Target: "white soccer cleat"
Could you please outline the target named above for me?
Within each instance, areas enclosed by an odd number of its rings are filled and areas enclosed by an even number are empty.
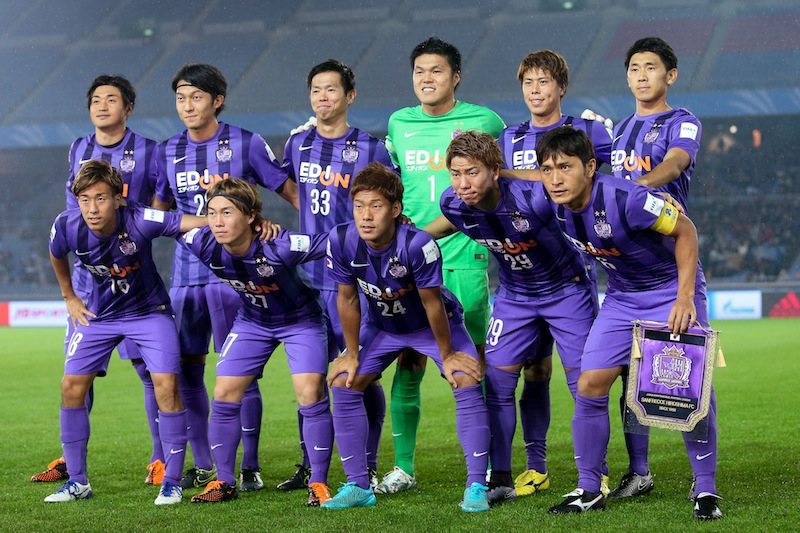
[[[91,498],[93,494],[89,483],[85,484],[81,484],[75,481],[68,480],[59,490],[43,499],[44,501],[50,503],[58,503],[75,501],[81,499],[86,499]]]
[[[182,490],[180,485],[174,484],[168,481],[164,481],[160,489],[159,494],[154,501],[155,505],[170,505],[180,503],[182,500]]]
[[[380,483],[375,487],[374,492],[377,494],[392,494],[401,492],[412,489],[416,486],[416,482],[415,477],[408,474],[396,465],[393,470],[385,475]]]

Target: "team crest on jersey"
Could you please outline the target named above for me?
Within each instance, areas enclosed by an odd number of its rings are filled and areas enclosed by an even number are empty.
[[[689,388],[689,377],[691,372],[692,360],[684,355],[685,351],[674,345],[670,347],[664,347],[661,353],[654,355],[652,365],[652,374],[651,383],[664,386],[669,389],[678,388]]]
[[[612,229],[611,225],[607,222],[606,217],[605,211],[595,211],[595,215],[596,219],[593,227],[598,237],[604,239],[611,238],[612,234]]]
[[[529,221],[526,220],[518,211],[510,213],[512,225],[517,232],[523,233],[529,231],[530,227]]]
[[[643,143],[652,144],[658,139],[662,124],[654,124],[651,129],[651,130],[646,133],[643,139]]]
[[[230,162],[232,158],[232,151],[229,146],[229,139],[219,140],[219,147],[216,153],[216,161],[222,163]]]
[[[263,277],[270,277],[274,275],[274,268],[268,264],[265,257],[257,257],[256,260],[256,269],[257,273]]]
[[[452,134],[451,140],[455,138],[463,133],[463,130],[461,129],[457,129],[453,131]]]
[[[136,163],[133,157],[133,150],[125,150],[122,158],[120,162],[119,167],[122,172],[129,173],[133,171],[135,167]]]
[[[403,277],[408,274],[408,270],[406,266],[400,263],[399,257],[392,257],[389,261],[389,273],[393,278],[398,279]]]
[[[127,256],[131,256],[137,252],[137,247],[135,243],[129,237],[129,233],[123,233],[118,235],[118,239],[120,243],[119,248],[122,253]]]
[[[356,148],[356,141],[346,141],[346,145],[341,154],[343,161],[351,164],[357,161],[359,156],[359,152]]]

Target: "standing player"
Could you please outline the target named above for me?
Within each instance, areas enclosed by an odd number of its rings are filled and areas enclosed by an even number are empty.
[[[467,463],[467,486],[462,504],[462,511],[477,512],[489,510],[484,481],[488,461],[489,439],[488,417],[479,381],[481,377],[478,355],[464,326],[458,301],[450,292],[442,288],[442,266],[439,248],[429,235],[409,225],[401,225],[398,220],[402,210],[403,184],[396,174],[378,162],[368,164],[356,177],[350,192],[354,207],[354,221],[337,226],[330,232],[328,265],[333,279],[339,284],[337,305],[347,348],[346,352],[334,361],[329,377],[334,404],[334,425],[337,444],[348,483],[322,508],[337,509],[375,505],[376,501],[367,473],[366,462],[367,421],[363,401],[363,391],[397,356],[399,350],[410,348],[432,358],[453,388],[456,401],[456,428]],[[357,286],[366,297],[368,314],[363,324]]]
[[[190,64],[179,69],[171,83],[176,96],[176,111],[188,129],[159,145],[158,155],[161,171],[157,194],[162,201],[171,202],[174,198],[179,212],[200,215],[205,212],[205,191],[218,181],[231,177],[238,177],[273,190],[293,205],[299,207],[295,182],[287,180],[270,148],[260,136],[235,126],[217,121],[223,108],[228,84],[219,70],[208,64]],[[213,331],[216,351],[220,349],[222,340],[226,338],[240,304],[235,292],[220,282],[211,272],[183,247],[177,246],[173,262],[171,295],[181,342],[181,393],[186,405],[189,424],[189,438],[195,465],[187,471],[182,481],[183,488],[204,486],[215,478],[208,436],[209,401],[203,378],[210,337]],[[253,380],[242,402],[243,452],[240,490],[249,491],[263,488],[258,461],[258,437],[260,432],[262,404],[257,382]]]
[[[542,356],[551,359],[553,336],[556,340],[570,391],[575,397],[583,347],[597,311],[597,300],[594,283],[587,273],[583,260],[563,238],[541,183],[499,177],[503,156],[494,138],[487,134],[465,132],[454,139],[447,151],[447,163],[453,184],[442,196],[440,205],[446,221],[436,236],[461,231],[494,254],[499,264],[500,282],[495,299],[487,337],[486,360],[486,398],[492,436],[490,456],[492,468],[487,500],[492,503],[516,498],[511,470],[512,442],[516,426],[515,392],[522,368],[532,362],[539,363]],[[540,484],[535,490],[547,487]]]
[[[404,214],[421,228],[440,215],[439,198],[450,183],[444,155],[449,144],[458,134],[470,130],[484,131],[497,138],[504,127],[501,117],[489,109],[454,99],[455,91],[461,80],[461,55],[456,47],[432,36],[415,47],[410,56],[413,86],[420,105],[399,110],[392,114],[388,124],[387,147],[400,170],[404,188]],[[395,468],[385,476],[376,488],[376,493],[394,493],[409,489],[416,485],[414,462],[417,429],[420,421],[420,387],[427,359],[407,350],[399,359],[392,387],[390,404],[395,452]],[[444,283],[463,304],[465,324],[474,343],[482,355],[489,318],[488,260],[485,249],[465,236],[457,233],[440,241],[442,254]]]
[[[308,234],[328,233],[334,226],[352,220],[352,202],[349,196],[349,189],[353,177],[370,161],[377,161],[390,168],[394,166],[384,144],[367,133],[349,125],[347,121],[348,108],[356,98],[356,76],[351,68],[339,61],[331,59],[312,67],[306,79],[311,106],[315,114],[316,126],[291,136],[285,146],[283,168],[297,185],[300,205],[300,232]],[[306,262],[302,266],[310,277],[312,285],[321,292],[328,319],[328,346],[333,360],[345,347],[336,307],[337,285],[327,275],[324,262]],[[367,453],[371,479],[376,481],[377,455],[386,406],[383,389],[377,381],[365,390],[364,398],[370,427]],[[295,474],[277,487],[282,490],[302,489],[308,482],[308,454],[306,445],[301,441],[303,460]],[[298,413],[299,423],[302,428],[302,416]]]
[[[590,141],[584,132],[562,126],[549,132],[537,144],[537,154],[544,182],[563,232],[578,250],[595,257],[609,275],[608,287],[603,305],[588,337],[582,361],[573,426],[574,451],[579,473],[578,488],[549,511],[556,514],[573,513],[605,508],[605,497],[600,491],[601,468],[607,449],[610,431],[608,403],[610,387],[629,362],[633,320],[666,322],[674,334],[682,333],[696,323],[709,327],[704,275],[699,265],[696,229],[690,220],[646,187],[595,172],[596,163]],[[697,493],[694,499],[694,517],[703,520],[721,518],[715,484],[717,453],[716,402],[712,389],[706,441],[695,441],[687,432],[683,435],[690,463],[695,476]]]
[[[677,56],[666,42],[656,37],[648,37],[636,41],[627,52],[625,63],[628,85],[636,100],[636,113],[618,123],[615,129],[612,157],[612,170],[615,176],[628,179],[655,189],[668,192],[683,206],[687,206],[690,182],[699,149],[702,125],[693,114],[682,108],[672,109],[667,102],[668,89],[677,79]],[[633,417],[629,417],[631,425],[640,426],[633,432],[624,432],[630,462],[628,470],[619,485],[608,497],[613,498],[636,496],[650,492],[654,487],[653,477],[649,468],[648,459],[649,431],[638,424]],[[625,392],[623,391],[621,406],[623,413]]]
[[[598,161],[610,164],[611,156],[611,133],[602,122],[562,115],[561,102],[567,91],[569,79],[568,65],[561,55],[550,50],[541,50],[527,55],[520,64],[517,75],[522,88],[523,99],[531,114],[531,118],[518,125],[506,128],[498,139],[504,159],[504,169],[538,169],[535,147],[542,135],[553,128],[566,125],[585,131],[592,140]],[[546,458],[546,441],[550,420],[550,380],[552,373],[552,339],[547,338],[548,332],[544,331],[539,347],[541,351],[525,364],[523,389],[519,400],[521,421],[527,459],[527,469],[515,479],[516,494],[522,497],[550,487]],[[576,384],[580,368],[576,366],[568,372],[568,383]],[[570,389],[574,398],[575,391],[572,385]],[[604,486],[607,492],[607,482],[604,478]]]
[[[67,210],[57,217],[51,230],[50,245],[51,260],[72,322],[73,332],[68,344],[62,388],[61,421],[61,439],[70,478],[60,490],[45,498],[46,502],[68,502],[93,496],[86,470],[87,445],[90,436],[89,415],[85,397],[95,377],[105,376],[113,347],[124,337],[136,344],[154,383],[158,405],[161,444],[165,452],[165,472],[159,495],[154,502],[158,505],[175,504],[183,499],[179,484],[185,454],[187,420],[178,390],[179,357],[177,336],[167,292],[152,259],[151,240],[161,235],[171,236],[205,224],[205,219],[167,213],[133,203],[122,207],[123,180],[120,173],[106,161],[93,160],[84,164],[71,187],[80,208]],[[91,274],[92,286],[85,301],[73,290],[67,257],[71,250]]]
[[[158,176],[158,169],[155,156],[157,142],[141,136],[127,128],[126,123],[134,109],[136,96],[134,88],[125,77],[117,75],[100,75],[93,80],[87,92],[87,105],[96,133],[75,140],[70,147],[69,156],[70,173],[66,185],[66,209],[78,208],[78,202],[71,189],[75,179],[83,164],[96,158],[107,161],[120,170],[123,180],[122,196],[127,200],[147,205],[153,203]],[[152,439],[152,452],[145,483],[160,485],[163,479],[164,467],[164,457],[158,430],[158,409],[153,384],[142,358],[133,342],[124,339],[117,347],[122,359],[130,359],[144,386],[144,404]],[[72,274],[72,284],[77,296],[86,301],[92,288],[92,276],[77,257]],[[49,463],[47,471],[32,476],[31,481],[36,482],[58,481],[68,479],[64,458]],[[87,410],[91,410],[94,387],[90,387],[87,399]],[[72,325],[69,321],[64,348],[72,335]],[[165,207],[156,202],[155,207]]]
[[[298,263],[324,259],[328,234],[322,233],[315,237],[283,232],[266,244],[256,239],[261,216],[261,201],[256,187],[235,177],[216,183],[206,192],[206,200],[209,226],[186,234],[179,242],[208,267],[227,285],[234,288],[242,302],[242,307],[225,342],[216,370],[216,380],[209,431],[212,454],[218,469],[219,480],[208,483],[204,492],[192,498],[192,502],[222,502],[238,497],[234,471],[237,449],[242,433],[240,420],[241,400],[248,385],[263,374],[264,366],[280,343],[284,344],[303,421],[302,439],[309,444],[311,475],[308,491],[308,506],[318,506],[331,498],[326,482],[333,444],[333,429],[328,397],[324,386],[328,363],[327,344],[323,314],[317,291],[308,285],[298,268]]]

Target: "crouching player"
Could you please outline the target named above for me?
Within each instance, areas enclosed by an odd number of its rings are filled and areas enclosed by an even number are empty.
[[[93,160],[83,165],[71,187],[80,208],[65,211],[57,217],[51,229],[50,242],[51,259],[74,329],[67,347],[60,416],[61,438],[69,479],[58,491],[45,498],[45,502],[67,502],[92,497],[92,491],[87,477],[86,458],[90,429],[85,396],[95,377],[106,375],[112,349],[123,339],[131,341],[139,348],[155,387],[161,443],[165,454],[165,475],[155,504],[159,505],[179,503],[182,499],[180,482],[187,438],[186,414],[178,392],[179,353],[178,339],[168,295],[152,259],[151,241],[158,236],[174,236],[205,224],[204,218],[163,212],[137,204],[122,205],[123,180],[119,171],[104,160]],[[92,275],[92,287],[85,302],[75,294],[70,277],[68,255],[71,250]]]
[[[695,324],[709,327],[704,274],[699,266],[697,232],[691,220],[644,186],[597,173],[591,142],[584,132],[560,126],[544,135],[536,147],[543,183],[549,194],[562,231],[578,250],[596,257],[609,276],[608,288],[603,305],[588,337],[582,360],[573,426],[574,451],[579,474],[578,488],[549,511],[556,514],[580,512],[605,508],[604,496],[600,491],[601,468],[609,440],[609,390],[629,358],[634,320],[666,322],[674,334],[682,333]],[[716,403],[712,390],[706,441],[692,440],[686,432],[683,436],[696,482],[693,513],[700,521],[721,518],[715,483],[717,454]]]
[[[397,356],[400,350],[410,348],[430,357],[453,388],[456,401],[456,428],[467,463],[467,484],[461,510],[472,512],[489,510],[484,482],[487,465],[490,439],[487,412],[479,383],[481,375],[477,352],[464,325],[459,301],[442,286],[442,261],[438,246],[428,234],[409,225],[401,225],[398,220],[402,210],[403,185],[397,175],[379,163],[370,163],[356,175],[349,192],[353,201],[354,221],[336,226],[330,233],[328,265],[339,288],[337,305],[346,344],[346,352],[334,361],[328,378],[333,397],[335,434],[347,482],[332,499],[321,506],[330,510],[375,505],[376,501],[367,472],[366,453],[368,426],[362,392]],[[362,325],[357,286],[366,295],[368,315]]]
[[[280,343],[284,344],[292,376],[292,381],[303,418],[302,437],[307,444],[312,471],[308,489],[308,506],[318,506],[331,498],[327,486],[327,478],[333,443],[333,428],[325,384],[328,362],[326,332],[319,293],[308,284],[298,265],[304,262],[324,259],[327,234],[312,236],[282,232],[268,243],[257,240],[257,230],[261,222],[261,200],[256,187],[242,180],[232,178],[215,183],[206,193],[208,226],[188,233],[178,241],[238,294],[243,304],[225,341],[216,368],[216,380],[209,427],[209,438],[212,455],[218,471],[218,480],[209,483],[203,493],[193,497],[191,501],[202,503],[227,501],[238,497],[235,481],[235,459],[242,432],[240,417],[243,395],[252,382],[262,376],[264,366]]]

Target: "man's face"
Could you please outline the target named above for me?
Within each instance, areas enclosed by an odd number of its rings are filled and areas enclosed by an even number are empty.
[[[657,101],[666,98],[667,89],[677,78],[677,69],[667,70],[660,56],[653,52],[642,52],[632,55],[627,71],[627,82],[630,89],[637,100],[644,103]]]
[[[211,94],[189,84],[184,80],[180,80],[176,92],[176,109],[179,116],[189,131],[201,131],[209,128],[212,124],[216,124],[216,110],[221,106],[224,101],[224,97],[220,95],[213,99]]]
[[[356,96],[355,89],[346,95],[342,82],[340,73],[331,71],[318,73],[312,79],[310,93],[310,100],[311,106],[318,120],[329,122],[333,122],[342,116],[346,117],[348,108]]]
[[[485,164],[474,159],[461,156],[455,156],[451,159],[450,168],[451,184],[458,197],[469,206],[484,210],[493,209],[496,205],[496,199],[492,193],[498,191],[497,181],[499,174],[499,169],[488,169]]]
[[[228,248],[235,248],[245,245],[249,245],[253,234],[251,227],[254,216],[245,214],[230,200],[224,197],[218,196],[211,198],[207,205],[207,216],[208,224],[217,242],[224,245]]]
[[[400,215],[401,207],[400,202],[391,203],[379,192],[372,190],[364,190],[357,193],[353,199],[353,211],[355,223],[360,237],[375,249],[381,249],[387,246],[394,237],[396,229],[395,225],[396,217]]]
[[[522,92],[525,103],[531,113],[532,117],[541,117],[546,119],[556,114],[560,114],[561,99],[565,91],[555,80],[549,72],[534,68],[525,72],[522,83]]]
[[[413,74],[413,83],[415,94],[423,106],[434,107],[445,104],[453,100],[456,86],[460,81],[460,73],[454,73],[445,57],[437,54],[424,54],[417,57],[414,63]]]
[[[127,118],[132,112],[132,107],[125,105],[119,88],[111,85],[103,85],[96,88],[92,94],[89,108],[90,118],[94,126],[98,129],[112,129],[125,126]]]
[[[592,158],[585,167],[579,157],[556,153],[553,157],[540,164],[541,180],[553,202],[560,205],[564,205],[571,210],[576,211],[580,210],[587,205],[591,196],[592,184],[596,162]]]
[[[98,182],[80,192],[77,199],[83,218],[91,231],[100,236],[107,236],[112,235],[116,227],[116,214],[121,202],[121,194],[114,195],[108,183]]]

